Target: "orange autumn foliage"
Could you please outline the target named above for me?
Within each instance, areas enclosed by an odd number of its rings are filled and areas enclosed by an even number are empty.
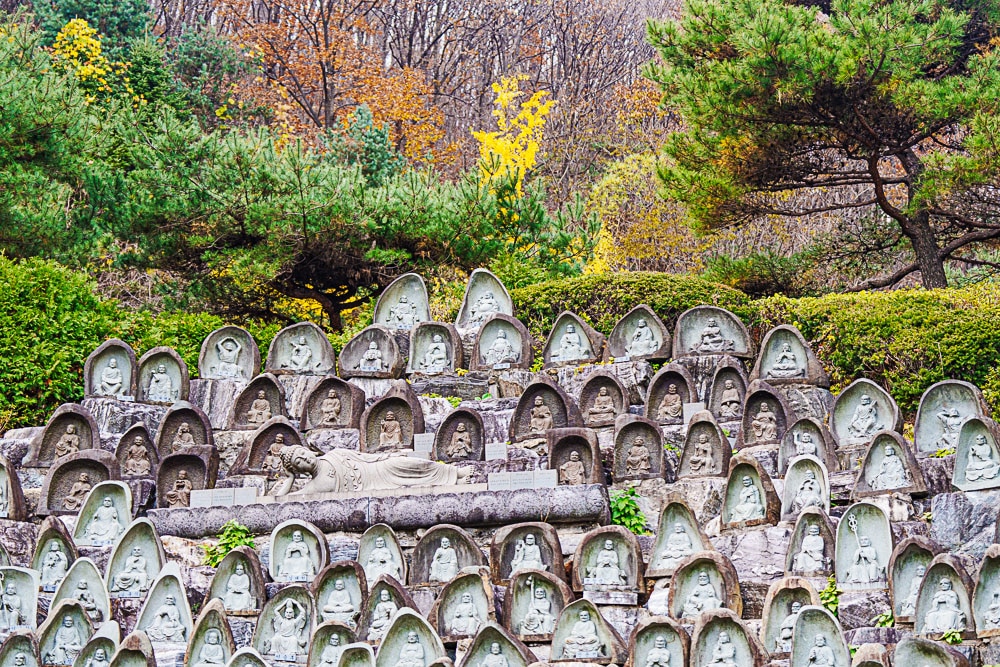
[[[261,80],[256,97],[275,111],[275,124],[283,134],[314,140],[325,130],[339,128],[357,105],[366,104],[372,110],[375,123],[387,125],[396,148],[412,159],[420,160],[432,157],[443,134],[441,112],[429,103],[431,90],[423,74],[410,68],[386,69],[384,59],[372,44],[372,29],[357,11],[357,5],[330,0],[274,0],[262,2],[247,0],[216,0],[217,17],[226,33],[243,48],[252,52],[260,64]]]

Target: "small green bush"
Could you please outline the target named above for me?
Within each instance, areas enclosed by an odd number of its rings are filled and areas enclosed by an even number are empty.
[[[217,567],[229,552],[240,546],[246,546],[252,549],[256,547],[254,537],[247,527],[234,520],[230,520],[224,524],[218,538],[218,543],[214,545],[201,545],[204,555],[203,563],[212,567]]]
[[[839,599],[843,591],[837,587],[835,575],[828,576],[828,583],[825,589],[819,592],[820,603],[835,616],[838,614],[839,603]]]
[[[638,505],[637,498],[637,491],[633,486],[625,490],[611,492],[610,497],[611,520],[612,524],[622,526],[634,534],[639,535],[645,535],[649,533],[646,527],[646,518]]]

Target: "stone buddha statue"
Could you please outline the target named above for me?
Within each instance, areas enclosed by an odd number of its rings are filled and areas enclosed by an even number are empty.
[[[715,461],[712,444],[707,433],[700,433],[697,438],[694,444],[694,450],[689,465],[691,472],[697,474],[709,474],[717,472],[717,465]]]
[[[649,327],[645,318],[639,318],[635,328],[629,341],[625,347],[626,354],[631,357],[638,357],[653,354],[659,347],[652,329]]]
[[[734,346],[733,342],[728,340],[723,336],[721,328],[714,317],[709,317],[699,337],[698,341],[694,346],[692,351],[711,354],[724,352],[732,350]]]
[[[123,530],[118,514],[110,497],[105,497],[88,524],[84,532],[84,538],[95,542],[110,543],[117,539]]]
[[[385,539],[380,536],[375,538],[373,547],[364,566],[366,579],[373,582],[381,575],[386,574],[398,580],[402,580],[402,572],[401,565],[392,551],[387,547]]]
[[[251,591],[251,581],[242,562],[238,562],[235,566],[233,572],[226,581],[223,601],[225,609],[230,612],[247,612],[255,609],[255,603]]]
[[[43,587],[49,587],[56,586],[64,577],[68,569],[69,564],[68,559],[61,546],[58,542],[53,541],[43,559],[42,565],[40,582]]]
[[[394,667],[426,667],[425,650],[420,642],[417,633],[413,631],[409,631],[405,642],[400,650],[398,658]]]
[[[518,358],[518,354],[508,339],[507,331],[503,329],[499,329],[493,342],[485,353],[483,357],[486,364],[492,366],[517,363]]]
[[[809,653],[807,663],[811,667],[835,667],[836,663],[832,649],[828,645],[826,636],[821,633],[817,633],[814,638],[814,644]]]
[[[589,424],[596,424],[614,420],[617,412],[613,397],[610,394],[607,387],[600,387],[598,394],[595,398],[593,404],[588,411],[587,420]]]
[[[753,418],[751,422],[751,429],[754,437],[754,441],[763,441],[774,440],[778,437],[777,432],[778,426],[776,417],[769,403],[765,401],[761,403],[757,413]]]
[[[71,511],[79,511],[92,488],[90,481],[89,474],[85,472],[81,472],[77,480],[72,486],[68,494],[63,499],[62,504],[64,509]]]
[[[518,540],[515,546],[515,552],[511,562],[511,576],[518,571],[525,569],[548,570],[548,566],[544,564],[539,544],[534,534],[527,533],[522,540]]]
[[[649,474],[651,470],[650,450],[645,446],[645,438],[641,435],[637,435],[629,449],[625,464],[625,475],[642,475]]]
[[[681,419],[683,412],[683,401],[680,395],[676,384],[669,384],[657,410],[657,421],[672,421]]]
[[[908,593],[901,603],[899,610],[899,615],[908,617],[915,615],[916,606],[920,588],[927,569],[922,563],[915,566]]]
[[[553,352],[552,357],[552,361],[575,361],[586,357],[586,350],[574,324],[568,324],[560,339],[559,344]]]
[[[400,296],[399,301],[389,309],[389,325],[403,329],[411,328],[416,323],[417,315],[417,309],[415,305],[410,302],[408,296],[404,294]]]
[[[118,360],[112,357],[107,363],[101,374],[98,386],[98,394],[103,396],[112,397],[118,397],[122,395],[124,378],[122,373],[118,366]]]
[[[765,373],[765,377],[781,379],[800,377],[805,375],[805,370],[799,367],[797,359],[790,344],[786,342],[782,344],[771,365]]]
[[[300,581],[312,579],[316,573],[315,565],[311,557],[310,548],[299,529],[292,532],[292,540],[286,545],[283,559],[279,566],[279,578],[288,581]]]
[[[308,641],[307,629],[308,619],[306,611],[301,604],[292,598],[287,598],[274,612],[270,620],[273,632],[269,646],[265,645],[265,653],[274,655],[289,656],[297,655],[305,652]]]
[[[569,634],[564,641],[562,659],[578,659],[603,657],[605,648],[598,635],[596,625],[591,618],[590,612],[586,610],[581,610],[578,615],[579,620],[575,622]]]
[[[879,561],[878,552],[872,544],[870,538],[862,535],[858,535],[858,548],[855,550],[847,576],[847,581],[862,584],[872,584],[885,580],[885,570]]]
[[[222,644],[222,637],[220,631],[214,628],[209,628],[205,634],[205,641],[198,654],[197,660],[192,667],[211,667],[225,664],[225,653]]]
[[[553,427],[553,419],[551,410],[545,403],[543,397],[539,395],[534,398],[533,405],[530,411],[530,418],[529,429],[530,433],[535,434],[544,435],[545,432]]]
[[[715,647],[713,648],[711,661],[706,663],[706,667],[738,667],[735,658],[735,647],[732,642],[728,632],[722,630],[719,634]]]
[[[126,476],[145,476],[150,474],[151,470],[151,462],[144,438],[140,435],[136,435],[133,440],[127,451],[123,466],[123,471]]]
[[[380,642],[384,637],[388,629],[391,619],[398,610],[398,606],[392,598],[388,590],[382,589],[379,594],[379,600],[373,609],[371,620],[369,625],[368,642]]]
[[[455,607],[448,622],[448,630],[450,635],[457,636],[474,636],[481,626],[483,621],[473,601],[471,593],[467,592],[462,592],[459,603]]]
[[[429,570],[429,581],[432,583],[443,583],[449,581],[458,574],[459,568],[457,553],[447,537],[443,537],[440,542],[440,546],[435,550]]]
[[[396,418],[394,412],[390,410],[386,412],[380,426],[379,439],[379,447],[383,448],[398,449],[402,447],[402,425]]]
[[[159,642],[182,643],[186,641],[186,629],[182,624],[180,611],[177,606],[174,595],[169,594],[164,597],[164,601],[154,612],[152,621],[146,629],[146,633],[151,641]]]
[[[592,561],[586,571],[586,580],[583,588],[590,590],[599,590],[609,588],[620,588],[625,586],[627,582],[627,574],[621,567],[619,556],[614,544],[613,540],[607,539]]]
[[[325,399],[321,402],[320,409],[322,416],[322,426],[334,426],[338,425],[342,407],[341,401],[337,394],[336,390],[330,389]]]
[[[261,425],[268,421],[272,415],[271,404],[267,399],[265,390],[259,390],[255,398],[246,414],[246,420],[249,425]]]
[[[335,633],[331,633],[327,646],[324,647],[320,657],[319,667],[338,667],[340,659],[344,649],[341,643],[340,636]]]
[[[775,640],[775,652],[786,653],[791,652],[791,645],[795,624],[802,607],[801,603],[797,601],[793,601],[790,606],[790,612],[783,620],[779,627],[777,638]]]
[[[719,418],[724,421],[731,420],[738,420],[742,415],[742,397],[733,380],[727,379],[724,383],[722,392],[720,398]]]
[[[311,370],[313,354],[313,349],[305,336],[301,336],[294,338],[289,342],[292,349],[289,359],[285,366],[291,370],[296,371],[304,371]]]
[[[697,583],[685,599],[682,608],[682,618],[697,618],[703,611],[709,611],[723,607],[723,602],[716,588],[712,583],[708,573],[703,571],[697,574]]]
[[[820,533],[820,526],[813,524],[808,527],[807,533],[803,538],[800,550],[793,559],[793,569],[797,572],[819,572],[826,569],[827,558],[825,552],[825,542]]]
[[[741,480],[742,487],[739,491],[739,501],[731,510],[729,521],[734,523],[761,519],[765,518],[765,508],[761,498],[761,492],[750,475],[744,475]]]
[[[356,628],[356,620],[359,610],[352,598],[343,579],[337,579],[334,583],[334,587],[321,609],[321,613],[324,621],[337,620],[354,629]]]
[[[670,535],[669,535],[656,563],[656,569],[662,569],[673,570],[684,559],[691,555],[694,551],[692,541],[685,527],[682,523],[678,522],[673,524],[673,529]]]
[[[55,446],[55,457],[60,458],[68,455],[78,453],[80,445],[80,438],[77,432],[77,426],[71,423],[66,425],[64,433],[57,442]]]
[[[471,310],[469,324],[474,325],[481,325],[493,314],[499,312],[499,305],[493,292],[488,290],[481,295],[476,301]]]
[[[193,484],[188,478],[188,474],[186,470],[182,469],[178,473],[171,490],[166,493],[165,497],[170,508],[183,507],[189,507],[191,493],[193,489]]]
[[[182,422],[179,426],[172,440],[170,448],[171,452],[174,453],[181,451],[189,447],[193,447],[199,445],[191,432],[190,425],[188,422]]]
[[[824,501],[821,492],[820,486],[815,473],[812,469],[807,469],[804,474],[804,478],[792,500],[791,509],[794,514],[798,514],[804,509],[808,507],[823,507]]]
[[[172,402],[175,398],[175,392],[172,381],[168,372],[165,364],[159,363],[151,372],[150,380],[147,389],[146,396],[147,400],[154,402]]]
[[[872,490],[887,490],[905,487],[910,484],[909,476],[903,461],[898,455],[894,446],[888,445],[884,448],[884,456],[880,464],[878,471],[872,479],[870,483]]]
[[[925,616],[922,631],[926,633],[941,633],[951,630],[964,631],[967,626],[966,614],[962,611],[958,594],[953,588],[951,580],[943,576],[938,582],[938,590],[934,592],[931,602],[931,608]]]
[[[522,635],[535,636],[552,634],[556,620],[552,613],[552,605],[544,587],[534,585],[534,579],[529,577],[527,584],[531,590],[531,595],[526,612],[517,631]]]
[[[978,434],[969,448],[966,461],[965,474],[966,479],[971,482],[996,479],[1000,471],[1000,465],[997,461],[993,449],[984,434]]]
[[[442,336],[439,334],[433,334],[432,341],[428,346],[419,365],[420,370],[430,373],[440,373],[448,369],[449,363],[447,349]]]
[[[876,432],[882,429],[882,424],[878,412],[878,404],[867,394],[863,394],[860,398],[859,403],[855,409],[848,427],[848,434],[851,439],[857,441],[864,441],[871,438]]]
[[[242,350],[242,346],[235,338],[229,337],[225,337],[216,344],[218,363],[215,370],[219,377],[230,379],[242,379],[245,374],[243,369],[239,364],[239,358]]]
[[[385,365],[382,352],[379,350],[377,342],[371,341],[368,346],[367,350],[363,354],[357,368],[362,371],[375,372],[380,372],[385,370]]]
[[[136,597],[148,589],[150,577],[148,570],[148,564],[141,547],[135,545],[126,560],[123,569],[113,577],[110,593],[123,593],[130,594]]]
[[[558,468],[558,481],[560,485],[579,485],[586,484],[587,480],[587,474],[585,466],[578,451],[574,450],[569,453],[569,459]]]
[[[471,435],[464,421],[458,423],[445,450],[446,455],[450,458],[455,459],[460,459],[468,457],[472,451],[472,446]]]

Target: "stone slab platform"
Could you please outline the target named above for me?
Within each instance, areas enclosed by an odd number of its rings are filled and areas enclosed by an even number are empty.
[[[595,484],[551,488],[487,491],[484,485],[453,487],[434,493],[415,495],[354,495],[340,494],[320,497],[294,498],[277,502],[270,498],[262,498],[254,505],[149,510],[148,515],[160,534],[195,539],[217,535],[228,520],[235,520],[246,526],[255,534],[267,534],[283,521],[294,518],[311,522],[324,532],[350,531],[360,532],[375,524],[384,523],[398,530],[415,530],[445,523],[468,527],[495,527],[524,521],[543,521],[556,524],[607,524],[610,520],[609,497],[605,486]]]

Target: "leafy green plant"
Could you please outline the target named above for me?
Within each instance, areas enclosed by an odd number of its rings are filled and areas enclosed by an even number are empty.
[[[956,645],[961,644],[963,640],[961,631],[954,629],[950,629],[942,633],[942,640],[949,645]]]
[[[893,627],[895,623],[895,619],[892,610],[889,610],[873,618],[871,622],[876,627],[884,628],[889,627]]]
[[[255,541],[250,529],[234,520],[229,520],[222,528],[216,545],[201,545],[204,555],[203,563],[216,568],[227,554],[234,549],[241,546],[246,546],[252,549],[255,548]]]
[[[610,493],[611,524],[622,526],[637,535],[644,535],[650,533],[646,528],[646,519],[637,502],[637,491],[633,486],[625,490]]]
[[[939,448],[928,456],[935,458],[944,458],[948,456],[952,455],[956,453],[956,448]]]
[[[933,520],[933,513],[930,511],[926,511],[921,515],[921,519],[925,521],[930,522]]]
[[[838,611],[840,595],[843,591],[836,586],[836,577],[832,575],[828,577],[828,583],[825,589],[821,590],[819,593],[821,604],[833,614],[837,615]]]
[[[462,401],[461,397],[453,396],[449,396],[445,398],[452,406],[454,408],[458,408]]]

